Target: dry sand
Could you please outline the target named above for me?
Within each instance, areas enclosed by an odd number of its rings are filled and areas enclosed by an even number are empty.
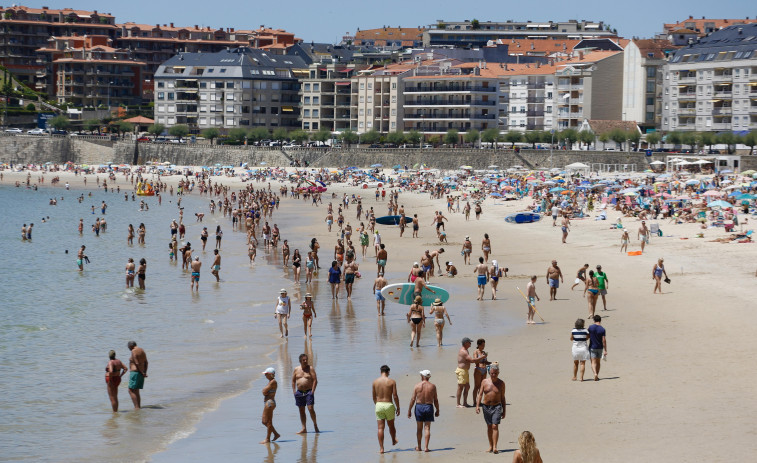
[[[497,202],[487,199],[481,220],[465,221],[462,214],[448,214],[446,252],[441,260],[452,260],[461,272],[457,278],[432,280],[454,293],[448,305],[454,317],[476,317],[478,311],[501,310],[504,317],[521,317],[524,327],[486,341],[491,360],[499,361],[507,388],[507,416],[500,428],[500,449],[517,449],[517,436],[523,429],[533,431],[544,461],[751,461],[757,453],[756,425],[757,403],[753,398],[755,342],[755,245],[707,242],[726,233],[720,229],[704,230],[705,239],[694,238],[701,230],[695,225],[675,225],[659,221],[665,237],[654,237],[643,256],[630,257],[619,252],[620,230],[609,229],[619,214],[610,210],[607,221],[573,220],[568,244],[561,244],[561,232],[548,218],[536,224],[512,225],[502,221],[508,213],[525,208],[529,201]],[[440,393],[441,416],[432,427],[431,448],[454,447],[455,451],[433,454],[434,461],[459,461],[463,458],[495,459],[483,453],[487,446],[484,421],[473,409],[455,409],[455,358],[461,336],[477,337],[476,332],[462,332],[447,326],[443,351],[429,347],[415,353],[430,370]],[[582,264],[602,265],[609,278],[608,312],[601,311],[601,300],[596,304],[608,334],[608,361],[602,362],[601,381],[571,382],[572,366],[570,332],[577,317],[586,318],[588,310],[580,288],[570,291],[577,270]],[[390,271],[408,271],[424,250],[438,247],[431,221],[434,210],[445,210],[444,200],[429,200],[428,194],[402,193],[399,202],[421,218],[421,239],[411,239],[409,231],[401,240],[396,229],[381,227],[383,240],[387,245]],[[490,234],[494,258],[512,274],[499,282],[500,301],[475,302],[476,288],[472,267],[462,265],[459,251],[466,233],[474,243],[473,261],[478,259],[483,233]],[[515,288],[524,289],[530,275],[538,275],[537,291],[542,300],[537,306],[547,323],[525,326],[526,304]],[[323,223],[326,207],[312,208],[305,202],[302,208],[328,256],[336,240]],[[566,279],[558,292],[558,301],[550,302],[544,275],[551,259],[557,259]],[[664,286],[665,295],[652,295],[652,266],[662,256],[672,283]],[[404,414],[408,395],[418,376],[397,378]],[[355,291],[370,291],[373,267],[368,262],[361,267],[365,277],[355,285]],[[623,219],[632,237],[629,250],[639,250],[636,219]],[[375,204],[371,190],[362,190],[365,207],[374,206],[378,217],[385,211],[385,203]],[[414,428],[402,423],[400,430],[405,446],[414,438]],[[374,441],[355,443],[369,452],[378,451]],[[354,193],[356,188],[333,185],[328,191]],[[76,186],[82,178],[63,173],[61,187],[67,179]],[[27,175],[5,173],[4,184]],[[433,339],[433,329],[428,322],[424,337]],[[345,216],[355,226],[353,205]],[[412,453],[404,453],[401,460],[415,459]],[[368,389],[373,378],[364,378],[364,387]],[[225,178],[221,182],[228,185],[239,181]],[[93,186],[94,175],[89,175],[88,185]],[[375,428],[375,422],[365,422],[366,427]],[[511,458],[509,451],[498,460]],[[588,364],[586,378],[592,378]],[[177,176],[163,179],[179,181]]]

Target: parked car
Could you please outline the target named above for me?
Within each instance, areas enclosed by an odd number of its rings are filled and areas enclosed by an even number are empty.
[[[144,136],[137,139],[138,142],[149,142],[151,141],[150,138]]]
[[[4,132],[9,133],[20,134],[24,132],[21,129],[17,128],[8,128],[4,130],[6,131]]]
[[[31,129],[26,132],[29,135],[45,135],[46,133],[47,132],[43,129],[39,128],[34,128],[36,129]]]
[[[51,134],[52,133],[54,135],[66,135],[68,132],[65,130],[52,130]]]

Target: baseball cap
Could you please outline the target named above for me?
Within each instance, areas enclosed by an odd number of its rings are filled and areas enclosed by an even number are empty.
[[[269,367],[263,371],[262,374],[270,374],[275,375],[275,370],[273,367]]]
[[[280,293],[287,293],[287,290],[283,288],[280,290]]]
[[[431,376],[431,372],[428,370],[423,370],[419,372],[420,375],[427,378]]]
[[[469,338],[468,337],[464,337],[461,342],[463,344],[468,343],[472,343],[473,341]]]

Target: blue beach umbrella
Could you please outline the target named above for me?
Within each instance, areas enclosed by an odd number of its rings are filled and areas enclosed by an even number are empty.
[[[726,208],[733,207],[733,205],[725,201],[720,200],[716,200],[711,202],[706,205],[711,208],[715,207]]]
[[[560,187],[556,187],[551,189],[548,191],[551,193],[559,192],[557,193],[564,191],[564,189]]]

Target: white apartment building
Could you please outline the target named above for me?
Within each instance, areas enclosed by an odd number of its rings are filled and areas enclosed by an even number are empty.
[[[309,68],[307,77],[301,80],[301,124],[303,130],[312,131],[327,130],[333,132],[339,132],[347,130],[357,131],[357,127],[352,122],[351,108],[353,96],[353,92],[358,93],[352,87],[352,77],[357,69],[354,64],[330,63],[312,63]]]
[[[557,93],[556,89],[555,66],[551,65],[507,65],[498,71],[500,75],[500,125],[503,130],[514,131],[551,130],[556,128],[556,115],[555,106]]]
[[[628,43],[624,51],[623,96],[623,102],[622,117],[624,121],[633,121],[639,124],[643,132],[658,130],[661,125],[663,82],[663,69],[668,55],[679,48],[666,39],[635,39]]]
[[[407,72],[396,69],[381,69],[373,73],[360,76],[352,79],[352,92],[351,113],[352,125],[356,127],[358,133],[364,133],[373,130],[383,133],[392,132],[403,129],[404,101],[401,89],[401,74]]]
[[[743,132],[757,129],[757,24],[746,24],[722,29],[702,38],[697,42],[676,51],[664,68],[662,131],[726,131]]]

